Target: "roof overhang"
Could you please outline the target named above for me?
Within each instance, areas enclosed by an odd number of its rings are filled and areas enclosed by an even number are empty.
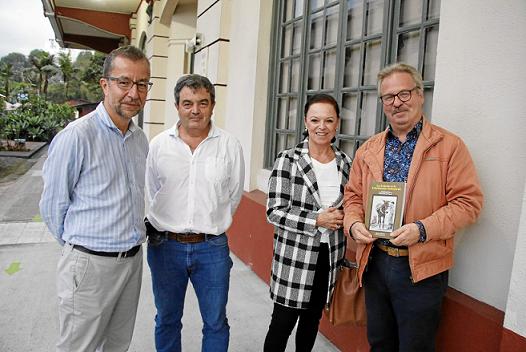
[[[120,45],[130,42],[131,34],[129,21],[133,14],[137,12],[142,0],[113,0],[109,1],[99,0],[41,0],[44,8],[44,14],[49,20],[53,29],[57,43],[64,48],[97,50],[104,53],[108,53]]]

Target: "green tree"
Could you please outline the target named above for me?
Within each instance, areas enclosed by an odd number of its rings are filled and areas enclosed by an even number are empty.
[[[62,74],[62,77],[64,85],[64,96],[66,101],[68,98],[68,93],[69,83],[75,71],[71,57],[70,51],[64,52],[59,53],[58,61],[60,70]]]
[[[69,99],[80,99],[92,102],[96,102],[102,100],[102,94],[99,84],[99,80],[102,75],[102,67],[105,55],[97,52],[89,51],[80,52],[74,62],[69,51],[64,51],[55,56],[45,51],[35,48],[28,56],[18,53],[12,53],[0,58],[0,91],[3,95],[4,90],[8,90],[10,100],[16,99],[22,102],[31,94],[40,95],[50,101],[60,103]],[[9,79],[4,78],[9,75]]]
[[[37,71],[39,76],[37,90],[37,94],[40,95],[44,92],[44,97],[47,93],[47,90],[50,76],[54,75],[57,71],[55,63],[55,56],[43,50],[37,49],[33,49],[29,55],[29,59],[33,66]]]
[[[81,98],[93,102],[100,101],[102,98],[102,93],[100,88],[99,81],[103,74],[103,66],[105,55],[99,52],[87,52],[83,55],[79,55],[75,63],[79,68],[80,93]]]
[[[44,76],[44,80],[43,84],[42,93],[43,93],[45,98],[47,99],[48,90],[50,79],[58,73],[59,71],[58,67],[53,64],[47,64],[49,65],[45,65],[42,69]]]
[[[0,62],[0,78],[3,82],[3,86],[4,90],[3,93],[8,101],[9,101],[10,93],[10,81],[13,75],[13,65],[9,63],[2,62],[1,64]]]
[[[12,64],[12,71],[13,73],[12,80],[18,82],[24,82],[24,73],[27,69],[31,69],[32,66],[25,55],[20,53],[12,52],[1,58],[0,59],[0,63]]]
[[[2,127],[1,122],[2,124],[2,119],[5,109],[5,102],[4,98],[0,95],[0,131]]]

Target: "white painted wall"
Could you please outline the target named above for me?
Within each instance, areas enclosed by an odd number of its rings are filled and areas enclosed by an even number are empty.
[[[457,237],[456,264],[450,275],[450,285],[468,295],[502,310],[506,307],[512,272],[524,280],[514,282],[513,292],[523,292],[520,296],[515,295],[513,308],[525,315],[526,285],[524,270],[526,266],[526,254],[521,250],[515,250],[516,244],[524,243],[526,225],[519,226],[524,196],[524,188],[526,176],[526,117],[524,105],[526,74],[526,40],[526,0],[483,1],[479,0],[442,0],[432,121],[461,136],[469,147],[478,170],[485,195],[485,206],[480,220]],[[526,319],[522,319],[523,331]]]
[[[232,0],[231,9],[230,46],[226,111],[225,128],[236,136],[242,144],[246,165],[245,190],[250,191],[257,188],[257,173],[263,166],[265,136],[268,77],[272,7],[272,2],[265,0],[248,1],[244,0]]]

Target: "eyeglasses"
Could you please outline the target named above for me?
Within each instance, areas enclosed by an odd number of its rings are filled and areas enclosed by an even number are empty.
[[[388,106],[393,104],[395,100],[395,97],[399,97],[397,98],[402,102],[406,102],[410,100],[412,96],[412,91],[413,91],[418,88],[416,85],[415,87],[409,90],[402,90],[396,94],[387,94],[380,97],[378,98],[381,100],[383,104]]]
[[[152,82],[144,81],[135,81],[124,78],[114,77],[103,77],[106,79],[117,82],[117,86],[121,89],[125,91],[128,91],[132,89],[133,85],[136,85],[139,92],[148,92],[152,86],[153,84]]]

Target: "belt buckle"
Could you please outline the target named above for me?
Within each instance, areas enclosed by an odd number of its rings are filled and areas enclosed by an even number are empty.
[[[388,247],[388,254],[395,257],[400,257],[400,252],[399,248]]]
[[[126,258],[130,257],[132,252],[135,248],[136,247],[133,247],[127,251],[119,252],[118,258]]]

